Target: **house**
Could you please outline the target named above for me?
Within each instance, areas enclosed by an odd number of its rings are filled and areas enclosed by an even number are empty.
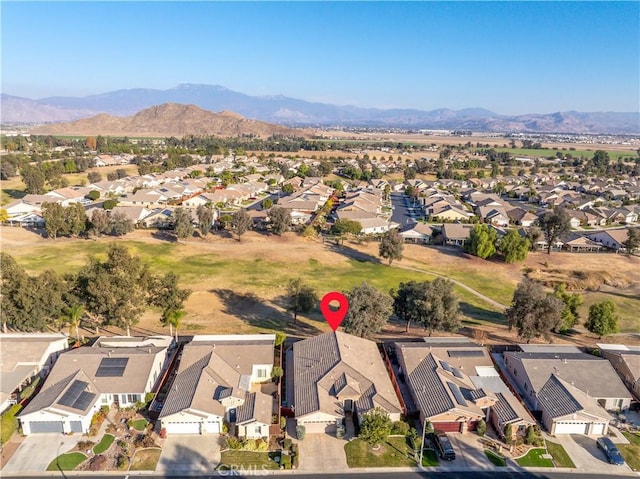
[[[417,222],[414,222],[406,225],[400,232],[400,234],[404,239],[404,243],[430,244],[432,238],[436,232],[439,232],[440,227]]]
[[[270,386],[273,366],[275,334],[256,334],[252,335],[210,335],[194,336],[193,340],[184,346],[177,372],[164,403],[159,418],[162,428],[169,434],[217,434],[222,432],[223,423],[234,425],[239,436],[254,438],[269,436],[269,427],[274,409],[274,401],[272,395],[263,391],[263,386]]]
[[[640,346],[629,346],[617,344],[597,344],[603,357],[609,361],[620,377],[625,385],[632,393],[636,399],[640,400]]]
[[[123,215],[135,225],[139,224],[152,213],[152,212],[143,206],[115,206],[111,211],[110,215],[119,214]]]
[[[42,433],[88,433],[92,417],[102,406],[128,407],[145,400],[146,394],[153,391],[166,365],[167,351],[173,338],[161,336],[146,337],[101,337],[91,346],[85,346],[71,350],[59,356],[41,390],[19,415],[23,434]]]
[[[512,384],[519,392],[532,411],[540,411],[542,415],[542,423],[551,434],[576,434],[599,435],[605,433],[611,416],[607,411],[627,410],[632,398],[608,360],[581,352],[578,348],[571,346],[543,345],[519,345],[521,351],[504,352],[503,357],[507,376]]]
[[[624,244],[628,237],[628,229],[610,229],[592,233],[588,235],[588,238],[603,245],[608,248],[617,252],[626,251]]]
[[[509,218],[514,224],[519,225],[525,227],[529,227],[533,225],[538,219],[536,215],[522,208],[517,207],[506,211]]]
[[[444,244],[447,245],[464,246],[464,243],[470,238],[470,234],[474,227],[475,226],[471,224],[445,223],[442,227],[442,235]]]
[[[567,240],[563,244],[564,249],[573,252],[598,252],[605,248],[603,246],[601,243],[592,240],[578,233],[572,232]]]
[[[287,403],[294,412],[297,425],[305,427],[307,434],[336,432],[336,422],[343,420],[348,413],[352,412],[356,418],[361,419],[363,414],[378,406],[387,412],[392,421],[399,420],[403,410],[375,342],[341,332],[336,331],[327,333],[296,342],[287,352]]]
[[[15,395],[27,384],[31,383],[34,378],[38,376],[44,379],[60,354],[68,348],[68,339],[66,335],[60,333],[56,334],[30,333],[11,333],[9,334],[0,334],[0,413],[15,403]]]
[[[406,379],[410,393],[420,415],[421,422],[430,421],[434,429],[447,432],[465,432],[475,430],[480,419],[484,420],[503,436],[507,425],[511,425],[512,439],[525,437],[527,427],[537,423],[511,392],[501,379],[486,348],[473,342],[466,338],[454,337],[433,338],[429,337],[417,342],[405,342],[395,343],[395,350],[401,373]]]

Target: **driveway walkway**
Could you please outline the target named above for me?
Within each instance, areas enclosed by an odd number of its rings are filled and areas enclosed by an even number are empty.
[[[11,473],[38,472],[45,471],[48,466],[57,456],[66,452],[73,448],[82,437],[78,435],[66,436],[60,433],[52,433],[48,434],[31,434],[25,437],[21,444],[2,469],[2,475],[7,475]]]
[[[582,435],[558,435],[548,440],[561,445],[572,459],[577,469],[593,472],[601,472],[603,476],[623,472],[630,472],[631,470],[628,465],[620,466],[611,465],[607,461],[603,452],[597,448],[596,442],[595,438]]]
[[[155,472],[172,473],[213,473],[220,462],[220,454],[219,435],[175,435],[167,437]]]
[[[299,441],[300,463],[299,467],[301,471],[318,471],[329,472],[346,471],[348,469],[344,447],[347,442],[343,439],[339,439],[328,434],[309,434],[301,441]]]

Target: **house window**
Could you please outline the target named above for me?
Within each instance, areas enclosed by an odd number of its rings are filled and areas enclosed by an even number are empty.
[[[101,403],[105,405],[109,403],[109,399],[106,395],[102,397]]]
[[[262,426],[258,425],[256,426],[255,427],[255,434],[261,435],[262,433]]]
[[[140,395],[136,394],[128,394],[127,397],[127,402],[130,403],[134,403],[141,400]]]
[[[262,368],[261,368],[257,370],[257,377],[260,378],[266,378],[267,374],[266,370]]]

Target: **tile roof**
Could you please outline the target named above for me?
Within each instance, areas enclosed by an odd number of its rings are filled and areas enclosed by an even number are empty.
[[[551,418],[555,418],[575,413],[583,409],[580,403],[575,399],[558,379],[555,375],[551,375],[545,384],[540,390],[537,395],[538,402],[547,412]]]
[[[337,416],[341,415],[341,405],[336,395],[336,386],[341,387],[343,395],[348,391],[349,395],[359,396],[356,400],[357,411],[364,412],[377,405],[382,407],[390,413],[398,413],[402,410],[375,342],[340,332],[330,332],[294,343],[293,348],[293,403],[297,417],[320,411]]]

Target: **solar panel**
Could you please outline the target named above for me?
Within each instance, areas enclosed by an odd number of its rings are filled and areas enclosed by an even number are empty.
[[[483,351],[479,350],[449,350],[448,353],[449,357],[457,358],[462,357],[480,357],[484,356],[484,355]]]
[[[96,394],[87,391],[83,391],[80,395],[78,399],[73,403],[72,407],[79,410],[84,411],[90,404],[93,400],[95,398]]]
[[[95,375],[97,377],[122,377],[126,368],[129,358],[103,358],[101,362]]]
[[[74,403],[78,400],[84,390],[88,385],[88,383],[83,381],[75,380],[63,395],[58,402],[58,404],[69,407],[73,407]]]
[[[464,377],[460,369],[456,368],[452,368],[453,370],[453,375],[458,378],[462,378]]]
[[[440,361],[442,368],[449,372],[452,372],[452,369],[448,362],[443,361]]]
[[[447,383],[450,389],[455,398],[458,403],[459,404],[463,406],[467,406],[467,403],[461,392],[459,388],[456,384],[449,382]]]

